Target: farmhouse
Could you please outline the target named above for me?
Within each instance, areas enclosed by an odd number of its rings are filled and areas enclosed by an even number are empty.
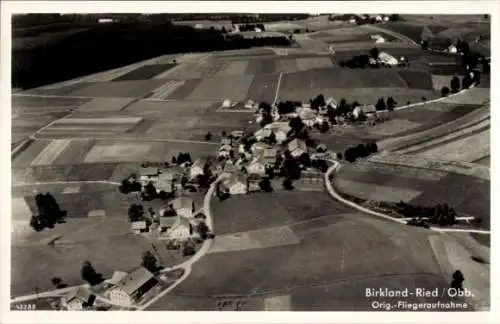
[[[251,161],[251,163],[247,166],[247,170],[248,174],[254,174],[259,176],[262,177],[266,175],[266,169],[264,157],[260,156],[255,158]]]
[[[293,139],[288,145],[288,149],[290,152],[292,157],[296,158],[300,157],[303,153],[307,153],[307,147],[305,142],[301,140],[297,139]]]
[[[127,276],[127,272],[116,270],[113,274],[111,279],[109,280],[109,284],[116,286],[123,278]]]
[[[271,167],[274,167],[276,163],[278,152],[276,148],[270,148],[264,150],[262,155],[265,165],[267,165]]]
[[[288,137],[288,133],[291,129],[291,127],[285,122],[274,122],[265,126],[266,129],[270,129],[274,132],[276,139],[277,143],[283,143]]]
[[[245,174],[241,172],[238,172],[233,174],[230,178],[226,179],[223,183],[224,185],[228,190],[231,195],[243,194],[247,193],[247,178]]]
[[[257,141],[261,141],[268,137],[272,134],[272,130],[270,129],[262,128],[254,133],[254,135],[257,140]]]
[[[162,172],[159,176],[158,185],[158,189],[165,191],[167,193],[173,193],[175,190],[175,183],[178,179],[179,175],[174,172],[173,170],[168,170],[164,172]]]
[[[140,299],[146,293],[159,284],[158,280],[154,276],[153,274],[143,267],[141,267],[123,277],[110,292],[109,296],[112,302],[124,306],[129,306]]]
[[[141,167],[138,172],[139,177],[139,181],[144,184],[146,184],[151,181],[151,182],[156,183],[158,180],[159,173],[159,169],[154,167]]]
[[[266,144],[261,142],[256,142],[258,143],[254,143],[251,147],[251,149],[250,149],[254,157],[255,156],[262,154],[265,149],[268,148],[268,144],[267,146]]]
[[[195,210],[195,205],[194,200],[190,198],[185,196],[182,196],[172,201],[172,204],[174,209],[176,210],[177,214],[186,217],[192,217],[193,214]]]
[[[146,221],[137,221],[131,223],[131,229],[132,233],[137,234],[139,234],[144,232],[147,230],[147,226]]]
[[[82,311],[86,306],[91,307],[95,300],[95,295],[91,294],[91,293],[88,289],[83,287],[79,287],[70,291],[70,293],[61,299],[62,305],[66,307],[69,311]]]
[[[190,168],[189,172],[189,176],[191,180],[195,179],[197,176],[202,175],[203,175],[204,171],[204,167],[207,161],[207,159],[204,159],[200,158],[196,160]]]

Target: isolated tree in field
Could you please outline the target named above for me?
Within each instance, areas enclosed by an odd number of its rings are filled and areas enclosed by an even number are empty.
[[[150,251],[145,251],[142,256],[142,259],[141,266],[145,268],[152,273],[155,274],[159,271],[158,261],[154,254]]]
[[[460,291],[463,290],[463,281],[465,281],[465,278],[463,274],[460,270],[456,270],[453,274],[452,276],[451,287]]]
[[[379,49],[376,47],[375,47],[370,50],[370,54],[373,59],[378,59],[379,55]]]
[[[58,277],[53,277],[51,280],[52,284],[57,287],[62,281],[62,279]]]
[[[210,141],[212,137],[212,135],[209,131],[208,133],[206,133],[204,138],[205,138],[206,141]]]
[[[445,97],[449,95],[450,91],[450,89],[448,87],[444,86],[443,88],[442,86],[441,93],[442,97]]]
[[[84,261],[82,267],[81,272],[81,276],[83,280],[87,282],[92,286],[93,286],[100,283],[105,280],[104,279],[102,275],[96,272],[96,271],[92,265],[89,261]]]
[[[455,93],[459,91],[460,89],[460,81],[458,77],[456,76],[454,76],[451,80],[450,85],[451,93]]]
[[[397,103],[394,99],[393,97],[389,97],[386,102],[387,108],[389,111],[393,111],[395,107],[397,104]]]

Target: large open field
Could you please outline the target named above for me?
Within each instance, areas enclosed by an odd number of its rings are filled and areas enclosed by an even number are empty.
[[[413,168],[388,164],[361,162],[361,164],[344,164],[336,178],[335,185],[340,191],[363,199],[383,201],[392,201],[397,202],[401,200],[415,204],[434,206],[439,203],[446,203],[458,212],[468,216],[482,217],[483,221],[482,226],[489,229],[490,225],[490,181],[480,178],[440,171]]]

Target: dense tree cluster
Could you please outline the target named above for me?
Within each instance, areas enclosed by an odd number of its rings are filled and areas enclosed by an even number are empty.
[[[128,212],[128,218],[129,222],[133,222],[142,221],[144,218],[144,211],[142,205],[137,204],[133,204],[129,207]]]
[[[67,215],[67,211],[61,210],[57,202],[53,196],[49,193],[43,194],[40,193],[35,196],[35,201],[37,209],[37,214],[31,216],[30,222],[30,226],[36,231],[40,231],[47,227],[52,229],[57,222],[62,222],[64,217]]]
[[[179,53],[230,50],[260,46],[290,46],[290,40],[286,37],[262,37],[246,38],[240,35],[230,35],[214,29],[195,29],[188,26],[177,26],[170,23],[157,24],[147,22],[126,22],[107,24],[95,24],[76,33],[71,32],[76,28],[70,26],[65,37],[53,38],[42,45],[34,47],[14,48],[12,55],[12,83],[13,87],[26,89],[115,68],[161,55]]]
[[[89,261],[84,261],[82,267],[81,272],[81,276],[83,280],[87,282],[92,286],[102,283],[104,281],[104,277],[99,273],[97,272]]]
[[[158,261],[154,254],[150,251],[145,251],[142,256],[142,259],[141,266],[145,268],[152,273],[156,275],[163,268],[158,265]]]
[[[426,206],[412,205],[402,201],[396,204],[396,211],[405,217],[418,218],[428,218],[428,222],[435,225],[443,226],[447,226],[454,225],[456,221],[456,214],[455,210],[447,205],[446,203],[442,204],[438,204],[432,207]]]
[[[374,142],[369,142],[365,144],[360,144],[356,146],[350,147],[345,150],[344,155],[345,160],[352,163],[356,161],[359,158],[363,157],[367,157],[372,154],[378,152],[378,147],[376,143]]]
[[[180,165],[186,162],[191,163],[192,163],[192,159],[190,153],[180,152],[175,159],[173,157],[172,162],[172,163]]]
[[[258,23],[256,24],[242,24],[238,25],[240,31],[242,32],[249,31],[253,31],[257,28],[264,32],[265,29],[264,24]]]
[[[127,194],[131,192],[137,192],[141,191],[142,187],[141,183],[138,182],[135,178],[135,176],[130,176],[129,178],[122,180],[122,181],[118,188],[119,191],[124,194]]]

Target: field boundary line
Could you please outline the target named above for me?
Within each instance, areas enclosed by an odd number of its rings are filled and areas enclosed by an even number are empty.
[[[14,184],[12,184],[12,187],[33,186],[53,185],[62,184],[94,184],[107,184],[115,186],[119,186],[121,184],[120,183],[112,181],[104,180],[84,180],[80,181],[56,181],[34,182],[22,182]]]
[[[278,99],[280,87],[281,86],[281,82],[283,74],[283,72],[280,72],[278,79],[276,91],[275,96],[273,103],[274,105]]]
[[[405,225],[406,225],[406,221],[399,218],[392,217],[388,215],[378,212],[376,212],[368,208],[359,205],[349,200],[342,197],[339,193],[335,191],[329,177],[333,172],[336,172],[340,169],[341,165],[338,161],[331,160],[329,161],[333,163],[330,167],[325,174],[324,178],[327,189],[331,196],[335,199],[343,203],[360,211],[377,217],[382,218]],[[430,227],[429,229],[433,231],[440,232],[453,232],[472,233],[490,235],[490,231],[486,230],[461,229]]]

